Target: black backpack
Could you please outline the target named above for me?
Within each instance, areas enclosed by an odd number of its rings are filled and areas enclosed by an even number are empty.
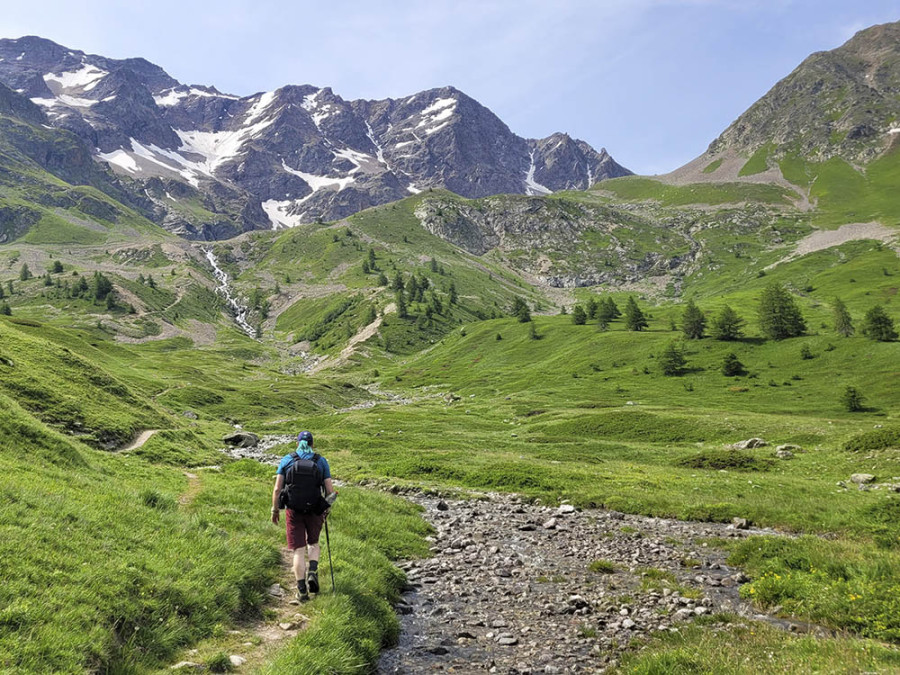
[[[322,494],[324,479],[318,464],[320,456],[315,453],[311,459],[301,459],[296,451],[291,454],[293,461],[285,472],[285,484],[281,492],[281,506],[302,514],[322,514],[328,506]]]

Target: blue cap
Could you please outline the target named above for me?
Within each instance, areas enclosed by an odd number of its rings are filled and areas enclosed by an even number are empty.
[[[298,442],[305,441],[311,446],[313,445],[313,436],[310,431],[303,431],[299,433],[297,438]]]

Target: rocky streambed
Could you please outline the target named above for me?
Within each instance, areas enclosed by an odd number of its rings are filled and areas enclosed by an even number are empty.
[[[775,534],[770,530],[738,529],[734,526],[656,519],[599,510],[579,511],[567,504],[554,508],[526,503],[515,496],[487,495],[482,499],[457,501],[416,493],[405,495],[425,508],[425,516],[434,526],[431,558],[403,563],[409,584],[398,607],[402,628],[398,647],[383,652],[378,673],[487,672],[510,674],[602,672],[614,664],[631,641],[655,631],[677,631],[688,622],[715,612],[730,612],[743,617],[770,621],[796,629],[803,628],[757,613],[739,597],[738,586],[747,580],[739,570],[729,568],[723,551],[704,545],[703,538]]]

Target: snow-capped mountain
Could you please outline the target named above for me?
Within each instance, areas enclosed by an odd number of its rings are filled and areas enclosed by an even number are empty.
[[[92,148],[96,156],[156,203],[163,225],[186,236],[209,238],[227,236],[250,229],[287,227],[320,219],[335,219],[430,188],[444,188],[470,198],[502,193],[546,194],[563,189],[585,189],[598,180],[630,174],[606,153],[561,133],[539,140],[521,139],[488,109],[452,86],[430,90],[401,99],[346,101],[327,88],[293,85],[244,97],[221,93],[213,87],[181,84],[144,59],[114,60],[69,49],[42,38],[28,37],[0,41],[0,81],[42,107],[52,125],[74,132]]]

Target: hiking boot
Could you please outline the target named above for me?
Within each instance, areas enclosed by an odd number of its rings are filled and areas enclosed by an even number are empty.
[[[300,580],[297,585],[296,599],[301,603],[306,602],[310,600],[310,598],[305,581]]]
[[[307,577],[307,581],[310,592],[318,594],[319,590],[319,583],[317,571],[310,571]]]

